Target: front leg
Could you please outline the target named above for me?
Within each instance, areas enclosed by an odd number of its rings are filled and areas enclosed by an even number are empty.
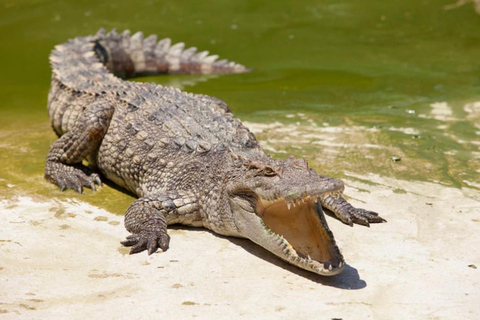
[[[146,250],[150,256],[153,253],[159,248],[165,252],[169,246],[169,237],[167,233],[167,225],[170,223],[180,223],[191,224],[201,219],[199,215],[199,211],[196,199],[193,195],[183,192],[171,191],[159,195],[139,198],[130,205],[125,215],[125,228],[133,234],[126,237],[128,238],[120,244],[131,247],[130,255]]]
[[[326,213],[337,218],[347,225],[353,226],[354,223],[366,226],[369,226],[370,223],[375,223],[386,222],[386,220],[380,217],[378,213],[359,208],[355,208],[348,202],[339,194],[337,195],[333,195],[321,196],[320,198],[322,206],[325,210]]]

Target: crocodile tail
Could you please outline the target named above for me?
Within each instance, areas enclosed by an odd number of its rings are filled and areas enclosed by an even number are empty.
[[[218,60],[218,55],[209,55],[208,51],[197,52],[197,48],[193,47],[185,48],[184,43],[179,43],[172,45],[171,40],[168,38],[158,41],[156,35],[151,35],[145,38],[142,32],[138,32],[132,35],[128,29],[119,34],[115,29],[107,33],[102,28],[93,39],[96,39],[95,51],[106,67],[117,76],[124,78],[129,78],[142,75],[165,74],[208,74],[231,73],[241,73],[251,71],[243,65],[225,60]]]

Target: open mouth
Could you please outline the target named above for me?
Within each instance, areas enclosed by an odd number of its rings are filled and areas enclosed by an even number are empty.
[[[324,275],[332,275],[340,273],[343,269],[344,265],[344,260],[336,244],[332,233],[329,229],[327,224],[320,204],[317,203],[317,197],[312,197],[308,196],[299,200],[288,202],[283,199],[279,199],[271,201],[261,199],[257,204],[257,213],[264,223],[267,228],[281,239],[285,241],[285,248],[283,251],[286,257],[281,257],[302,268]]]

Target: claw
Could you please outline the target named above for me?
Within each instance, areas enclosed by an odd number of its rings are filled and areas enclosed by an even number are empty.
[[[122,241],[121,244],[128,247],[132,247],[129,254],[134,254],[142,251],[147,250],[148,254],[150,255],[156,252],[159,247],[162,251],[166,251],[168,248],[168,244],[169,240],[168,235],[162,233],[156,232],[149,232],[143,231],[137,234],[133,234],[126,237],[126,240]]]
[[[140,237],[138,243],[133,246],[132,247],[130,253],[130,254],[134,254],[142,251],[145,250],[145,247],[148,241],[146,238]]]
[[[136,244],[139,240],[140,237],[137,235],[130,235],[126,237],[126,240],[122,241],[121,242],[122,245],[127,246],[132,246]]]
[[[168,250],[169,246],[169,236],[167,235],[166,237],[159,239],[158,244],[159,246],[164,252]]]
[[[152,239],[149,239],[148,244],[148,250],[147,248],[148,255],[154,254],[157,249],[157,243],[156,241],[152,241]]]
[[[378,215],[378,213],[370,211],[367,211],[368,215],[369,215],[368,220],[369,218],[369,222],[374,223],[383,223],[388,221],[384,219]]]
[[[358,219],[356,222],[357,224],[362,225],[366,227],[370,227],[370,225],[368,221],[364,219]]]

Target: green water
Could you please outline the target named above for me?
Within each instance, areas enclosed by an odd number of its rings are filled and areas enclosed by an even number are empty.
[[[443,8],[455,0],[438,1],[399,0],[391,1],[133,1],[84,1],[0,0],[1,67],[0,88],[0,195],[8,197],[17,194],[44,195],[50,197],[79,197],[72,192],[62,193],[43,180],[44,159],[55,136],[49,127],[46,106],[50,77],[48,55],[54,45],[73,37],[95,33],[101,27],[153,33],[209,51],[253,68],[254,72],[240,75],[151,77],[142,80],[177,86],[185,90],[219,97],[229,104],[233,112],[255,130],[264,147],[279,158],[291,154],[308,158],[311,165],[328,175],[343,177],[349,173],[365,175],[370,173],[406,180],[432,181],[451,186],[480,188],[480,104],[474,105],[480,98],[480,20],[471,3],[451,10]],[[100,190],[101,196],[95,196],[89,191],[80,198],[115,211],[123,211],[132,199],[106,186]]]

